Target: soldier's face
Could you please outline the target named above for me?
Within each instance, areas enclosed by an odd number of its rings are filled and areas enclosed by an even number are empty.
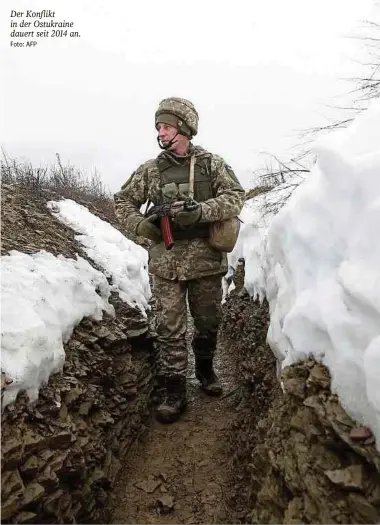
[[[174,138],[176,135],[178,131],[176,127],[169,124],[159,123],[157,126],[158,134],[161,141],[164,145]]]

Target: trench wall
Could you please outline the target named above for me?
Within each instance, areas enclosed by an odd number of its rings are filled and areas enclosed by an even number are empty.
[[[286,368],[282,374],[283,389],[277,378],[276,362],[270,349],[265,342],[269,318],[267,304],[261,305],[246,296],[242,298],[235,296],[227,302],[224,320],[224,330],[240,334],[235,343],[237,373],[241,380],[242,400],[238,408],[236,421],[231,424],[230,435],[233,468],[240,476],[240,505],[244,508],[243,521],[249,523],[380,523],[380,456],[376,448],[374,438],[369,430],[351,419],[340,404],[337,396],[331,392],[328,369],[311,359]]]
[[[51,376],[48,384],[41,388],[38,402],[32,406],[22,393],[13,405],[6,407],[2,414],[1,457],[2,484],[1,520],[5,523],[45,523],[104,522],[103,508],[123,459],[131,446],[144,432],[149,420],[150,397],[155,372],[152,359],[151,318],[147,319],[112,294],[110,301],[115,307],[116,319],[105,314],[101,323],[85,319],[77,326],[65,347],[66,359],[62,373]],[[59,195],[36,187],[2,184],[1,199],[1,216],[2,255],[15,249],[25,253],[34,253],[43,250],[73,258],[78,254],[94,265],[75,238],[75,232],[55,219],[45,205],[51,199],[59,200]],[[82,203],[101,218],[119,226],[89,203]],[[1,389],[6,388],[7,379],[1,375]]]
[[[130,339],[125,334],[119,308],[118,320],[107,318],[100,324],[85,319],[76,329],[66,348],[66,360],[63,372],[52,376],[48,384],[42,388],[37,404],[30,405],[25,395],[20,394],[16,403],[6,408],[2,415],[2,523],[58,523],[95,522],[102,519],[102,513],[108,494],[121,467],[122,461],[132,444],[143,434],[149,419],[149,406],[154,374],[151,340],[143,335]]]

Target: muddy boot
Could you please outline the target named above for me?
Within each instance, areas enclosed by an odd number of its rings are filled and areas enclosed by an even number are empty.
[[[222,393],[222,387],[220,382],[216,374],[213,369],[212,363],[212,359],[197,359],[196,357],[195,372],[196,378],[200,381],[202,388],[207,395],[214,396],[220,396]]]
[[[165,384],[161,394],[161,401],[156,411],[156,419],[162,423],[172,423],[178,420],[185,409],[187,404],[186,397],[186,378],[181,376],[169,376],[165,378]]]

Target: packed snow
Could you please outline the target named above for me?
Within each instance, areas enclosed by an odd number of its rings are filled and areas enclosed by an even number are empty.
[[[253,209],[235,251],[230,256],[231,265],[242,254],[246,259],[246,287],[252,296],[267,297],[270,307],[270,325],[267,340],[283,367],[313,355],[330,369],[333,390],[338,394],[344,408],[354,419],[372,429],[380,451],[380,247],[378,240],[380,228],[380,101],[376,101],[346,129],[338,131],[322,139],[316,147],[317,162],[307,180],[299,186],[287,203],[270,222],[269,228],[260,221],[259,203],[251,203]],[[249,215],[249,204],[244,212]]]
[[[20,390],[25,390],[32,402],[37,398],[41,384],[48,381],[50,375],[61,370],[65,357],[63,345],[70,337],[75,326],[86,316],[96,320],[102,319],[103,310],[114,316],[113,306],[108,303],[110,288],[104,274],[94,269],[87,261],[80,257],[75,260],[53,255],[43,251],[30,255],[13,250],[9,255],[1,257],[2,293],[1,324],[2,338],[1,369],[13,382],[4,390],[3,407],[14,401]]]
[[[245,287],[251,296],[256,296],[262,301],[266,295],[265,274],[263,260],[268,228],[278,209],[278,203],[281,201],[286,201],[290,194],[290,185],[285,183],[277,187],[273,191],[262,193],[246,202],[239,216],[242,221],[238,239],[234,249],[228,256],[229,270],[225,277],[226,278],[233,273],[236,268],[239,258],[244,258],[245,262]],[[228,292],[232,291],[233,287],[229,287]],[[225,289],[226,284],[223,279],[223,286]]]
[[[1,369],[12,382],[4,392],[3,407],[14,401],[20,390],[25,390],[31,401],[37,399],[40,386],[49,380],[50,375],[61,370],[65,357],[63,345],[69,338],[74,328],[86,316],[100,321],[103,310],[114,315],[114,310],[107,300],[112,290],[117,292],[122,300],[139,309],[145,317],[151,295],[147,265],[147,251],[127,239],[108,223],[91,214],[88,209],[70,200],[50,201],[47,206],[55,216],[80,234],[75,237],[83,244],[86,253],[103,272],[94,269],[87,261],[80,257],[76,260],[57,257],[44,251],[31,255],[13,251],[1,258],[2,278],[2,344]],[[112,281],[110,286],[107,277]]]
[[[86,254],[98,265],[103,269],[106,275],[112,279],[111,290],[117,292],[122,300],[134,307],[138,307],[145,316],[151,294],[148,272],[148,255],[146,250],[125,237],[120,231],[90,212],[87,208],[69,199],[64,199],[60,201],[50,201],[47,206],[58,219],[78,233],[75,237],[84,247]]]

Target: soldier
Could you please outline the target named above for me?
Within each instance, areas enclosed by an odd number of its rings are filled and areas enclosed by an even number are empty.
[[[155,125],[158,132],[157,141],[162,151],[157,158],[144,163],[135,171],[115,196],[115,208],[116,214],[127,234],[133,238],[141,236],[154,241],[149,251],[149,270],[153,277],[153,293],[157,302],[156,326],[159,361],[157,378],[162,396],[155,415],[160,422],[169,423],[177,420],[186,407],[186,386],[187,352],[186,344],[187,310],[186,296],[194,323],[194,334],[192,345],[195,356],[196,377],[207,395],[218,395],[222,394],[222,387],[213,367],[213,358],[216,350],[217,332],[221,316],[221,277],[227,272],[227,256],[208,244],[209,224],[214,221],[222,221],[240,214],[245,198],[245,194],[233,171],[222,158],[192,144],[191,140],[198,130],[198,114],[193,104],[187,100],[173,97],[162,100],[155,114]],[[180,207],[172,220],[174,247],[168,251],[164,245],[157,215],[144,218],[138,209],[148,200],[156,206],[165,202],[182,201],[189,196],[189,182],[190,160],[193,156],[194,165],[194,194],[195,204],[190,211]]]
[[[239,297],[244,295],[246,291],[244,286],[245,280],[245,259],[242,257],[238,259],[237,267],[233,276],[233,280],[235,285],[235,293],[239,293]]]

